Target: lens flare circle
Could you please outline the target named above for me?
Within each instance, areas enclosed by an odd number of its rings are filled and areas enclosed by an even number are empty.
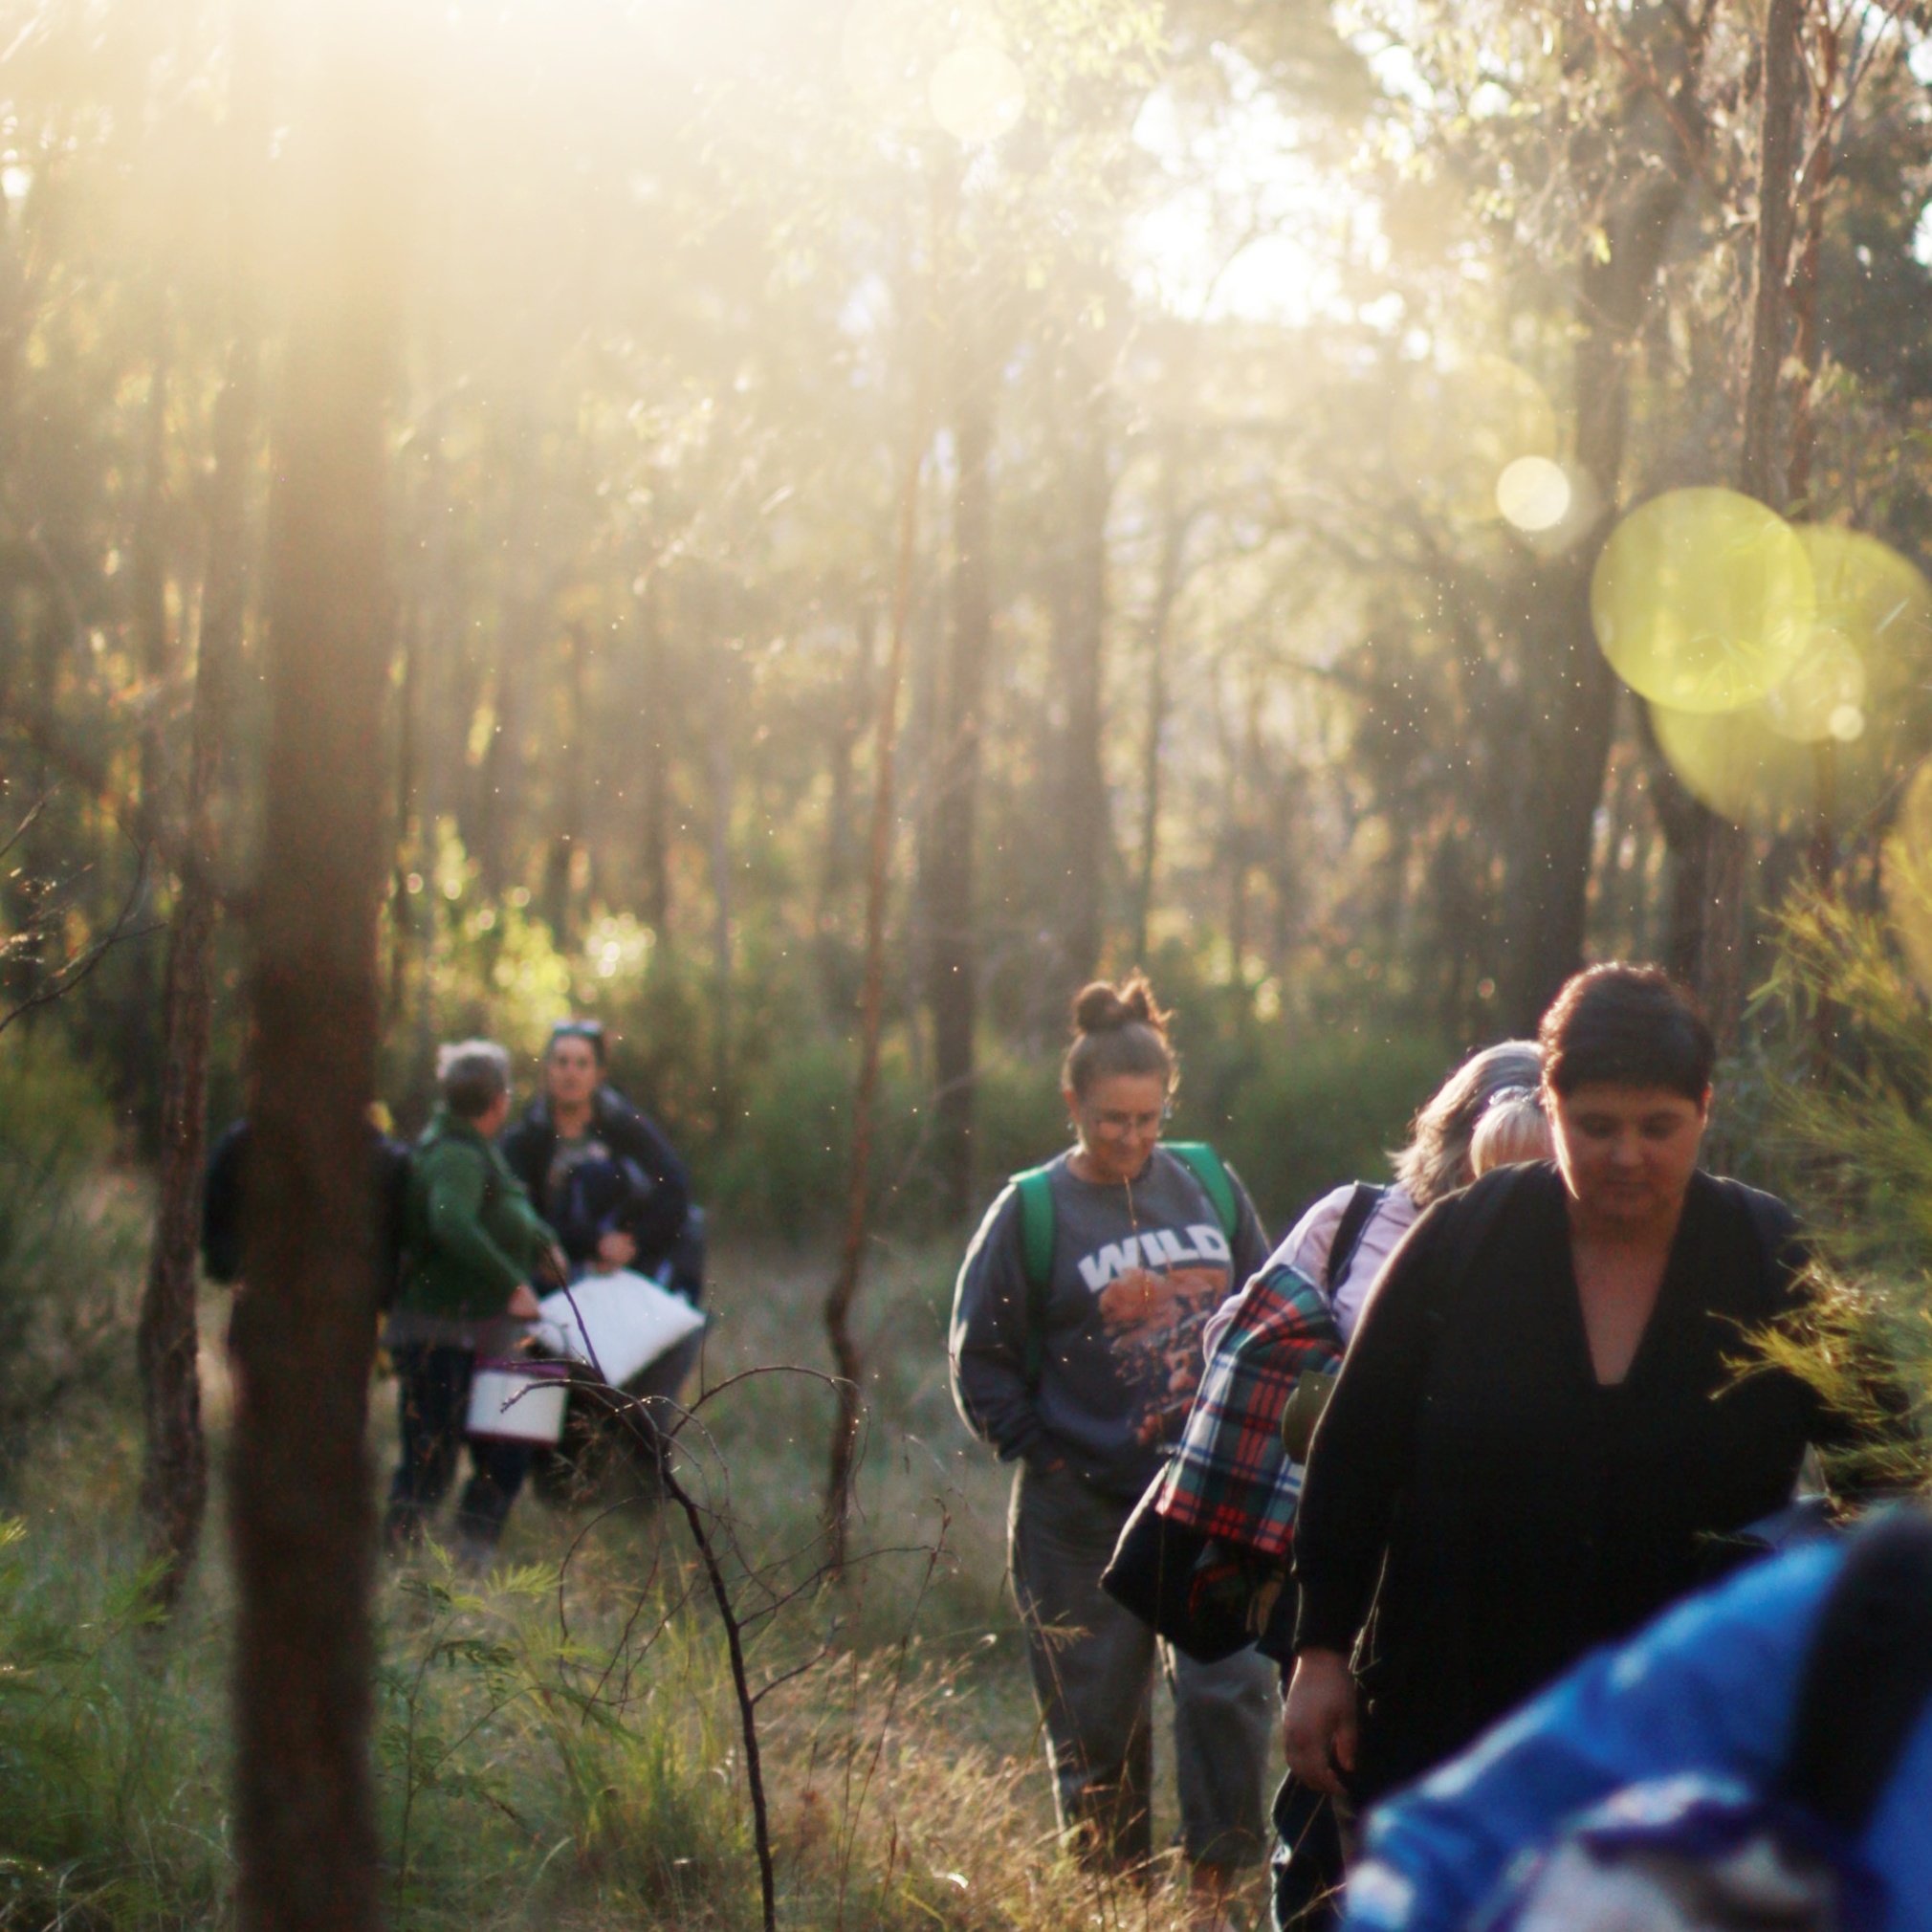
[[[930,105],[939,125],[962,143],[977,146],[999,140],[1021,120],[1026,105],[1026,85],[1019,67],[1001,49],[987,43],[970,43],[948,54],[933,72],[930,91]]]
[[[1797,535],[1773,512],[1749,497],[1721,489],[1688,489],[1660,494],[1626,516],[1607,542],[1592,576],[1590,611],[1599,645],[1620,677],[1639,694],[1680,713],[1725,713],[1754,704],[1794,670],[1811,632],[1815,602],[1811,565]]]
[[[1798,742],[1814,743],[1829,737],[1846,738],[1837,724],[1848,714],[1859,720],[1848,736],[1855,737],[1862,731],[1867,681],[1863,658],[1839,629],[1818,623],[1792,672],[1764,697],[1765,718],[1773,732]]]
[[[1504,518],[1518,529],[1531,534],[1554,529],[1569,515],[1573,495],[1570,480],[1559,464],[1543,455],[1526,455],[1509,462],[1497,479],[1495,494],[1497,507]]]

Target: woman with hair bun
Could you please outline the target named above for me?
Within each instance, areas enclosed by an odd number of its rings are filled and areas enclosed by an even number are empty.
[[[1010,1518],[1011,1567],[1046,1736],[1061,1827],[1084,1855],[1117,1870],[1144,1866],[1150,1857],[1151,1698],[1157,1645],[1148,1627],[1104,1593],[1099,1580],[1130,1513],[1178,1437],[1201,1375],[1206,1320],[1266,1260],[1266,1236],[1241,1183],[1207,1146],[1159,1141],[1177,1073],[1166,1019],[1138,974],[1117,986],[1096,981],[1078,995],[1061,1084],[1076,1144],[1043,1167],[1015,1177],[994,1201],[970,1246],[957,1284],[949,1347],[955,1399],[969,1427],[1018,1468]],[[1214,1666],[1164,1656],[1174,1692],[1182,1831],[1200,1911],[1215,1920],[1233,1874],[1261,1856],[1272,1688],[1267,1664],[1250,1651]]]
[[[1789,1502],[1808,1444],[1839,1435],[1814,1393],[1783,1369],[1738,1373],[1747,1336],[1798,1306],[1793,1217],[1775,1199],[1699,1168],[1716,1049],[1697,1005],[1658,968],[1606,964],[1569,980],[1542,1021],[1542,1095],[1556,1147],[1554,1163],[1504,1166],[1427,1209],[1375,1281],[1311,1448],[1294,1537],[1300,1601],[1284,1733],[1290,1771],[1308,1788],[1368,1801],[1428,1771],[1596,1646],[1621,1638],[1714,1573],[1714,1557]]]

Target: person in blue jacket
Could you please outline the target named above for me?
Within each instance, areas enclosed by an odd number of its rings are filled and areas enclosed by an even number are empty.
[[[1347,1894],[1344,1932],[1462,1932],[1523,1851],[1548,1843],[1566,1820],[1625,1787],[1685,1773],[1730,1778],[1758,1790],[1774,1789],[1792,1744],[1797,1707],[1818,1622],[1850,1546],[1822,1540],[1744,1571],[1723,1587],[1675,1609],[1622,1646],[1599,1651],[1460,1756],[1373,1811]],[[1855,1845],[1863,1864],[1883,1885],[1886,1897],[1880,1932],[1932,1931],[1932,1705],[1919,1712]]]

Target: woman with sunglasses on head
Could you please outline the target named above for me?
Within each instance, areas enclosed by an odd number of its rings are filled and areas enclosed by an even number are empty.
[[[1203,1328],[1210,1315],[1266,1260],[1266,1237],[1241,1184],[1206,1147],[1159,1143],[1176,1070],[1164,1016],[1139,975],[1118,987],[1097,982],[1079,994],[1062,1079],[1075,1147],[1003,1189],[976,1234],[958,1280],[949,1346],[955,1398],[967,1424],[1004,1460],[1020,1463],[1010,1519],[1011,1565],[1048,1745],[1060,1824],[1085,1856],[1119,1871],[1144,1866],[1153,1854],[1148,1809],[1154,1635],[1102,1592],[1099,1580],[1129,1515],[1179,1434],[1201,1375]],[[1261,1855],[1272,1695],[1269,1667],[1250,1651],[1215,1666],[1165,1658],[1174,1691],[1183,1833],[1201,1914],[1216,1918],[1233,1873]]]
[[[542,1063],[540,1092],[501,1141],[503,1156],[559,1236],[575,1272],[624,1267],[654,1275],[670,1262],[673,1285],[693,1301],[701,1290],[701,1270],[688,1270],[679,1247],[692,1215],[689,1176],[683,1163],[660,1131],[607,1080],[604,1031],[597,1021],[569,1019],[553,1026]]]

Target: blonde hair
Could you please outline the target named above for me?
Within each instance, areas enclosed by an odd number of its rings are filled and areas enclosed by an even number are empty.
[[[1506,1089],[1533,1087],[1542,1080],[1541,1051],[1534,1042],[1508,1041],[1482,1050],[1462,1065],[1416,1116],[1409,1146],[1392,1156],[1397,1179],[1419,1209],[1468,1184],[1471,1135],[1493,1095]]]
[[[1495,1095],[1479,1121],[1470,1144],[1470,1164],[1473,1175],[1480,1176],[1499,1167],[1551,1159],[1554,1152],[1551,1129],[1539,1090],[1506,1089]]]

